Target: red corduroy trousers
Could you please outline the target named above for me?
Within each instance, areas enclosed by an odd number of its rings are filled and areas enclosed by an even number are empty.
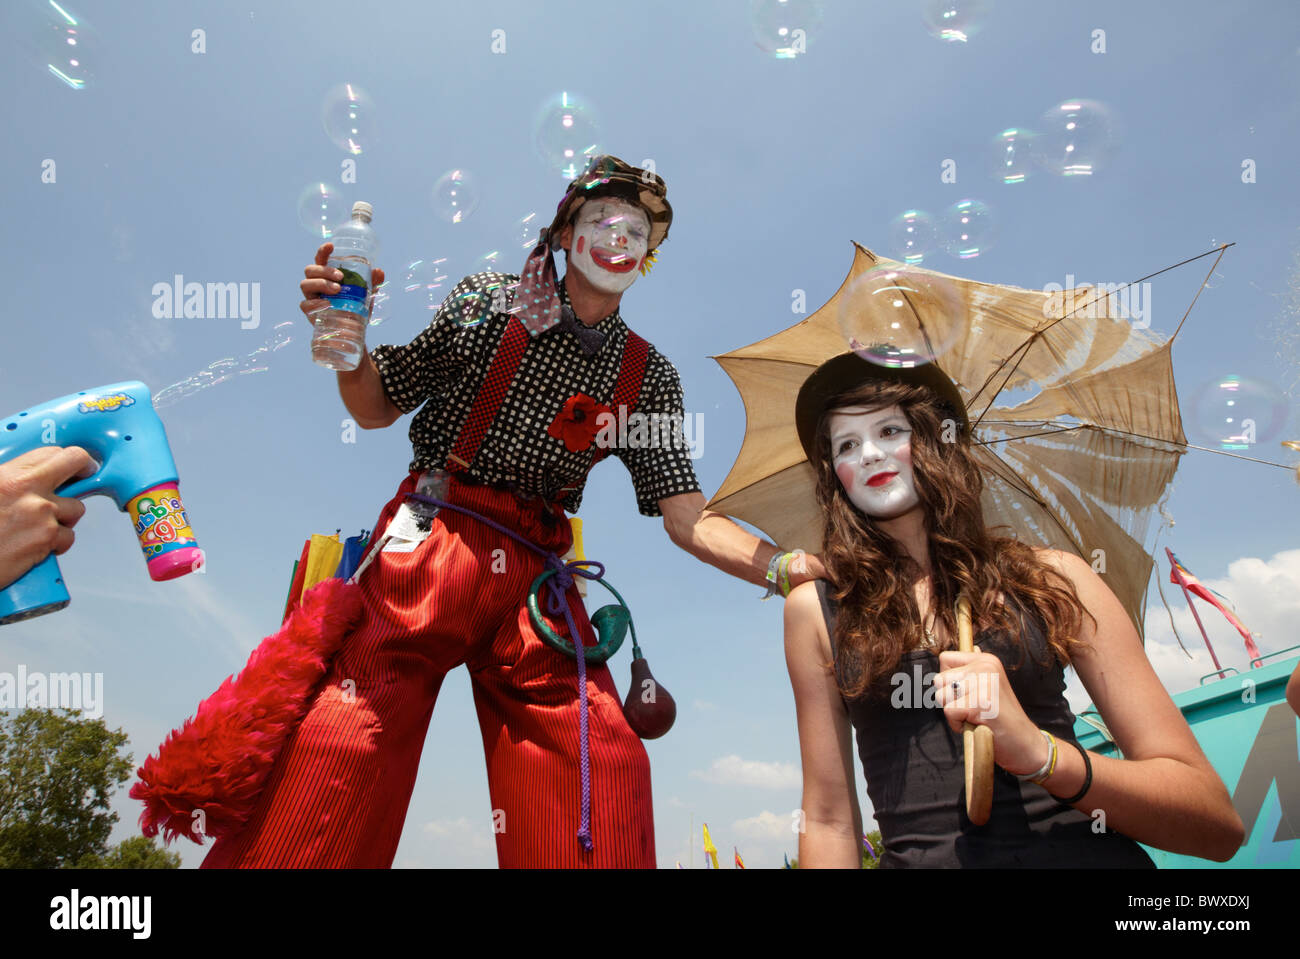
[[[361,575],[364,611],[360,625],[347,637],[306,717],[277,760],[253,816],[240,832],[217,840],[203,867],[391,867],[399,841],[436,697],[447,671],[463,663],[468,665],[484,746],[500,867],[655,867],[649,761],[643,745],[627,724],[608,668],[587,667],[593,852],[584,852],[577,838],[581,816],[577,663],[546,645],[534,632],[524,601],[530,585],[544,567],[542,557],[475,519],[443,508],[434,519],[432,533],[412,553],[382,552]],[[512,529],[540,547],[562,555],[572,542],[569,524],[557,510],[553,519],[542,502],[453,480],[446,498]],[[418,477],[410,475],[373,527],[380,536]],[[570,589],[568,601],[588,646],[596,640],[580,598]],[[548,620],[562,636],[568,631],[562,617]]]

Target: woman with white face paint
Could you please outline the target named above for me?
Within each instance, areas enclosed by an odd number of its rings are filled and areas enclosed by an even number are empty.
[[[792,589],[785,611],[786,655],[797,707],[804,781],[800,866],[859,866],[863,830],[850,753],[855,730],[867,788],[882,836],[881,867],[1153,867],[1138,843],[1223,861],[1235,854],[1244,831],[1225,788],[1150,666],[1134,627],[1116,597],[1087,563],[1072,554],[1030,547],[985,528],[980,502],[984,482],[970,446],[970,429],[960,392],[936,365],[884,369],[846,353],[811,374],[800,393],[795,418],[825,514],[823,558],[829,578]],[[961,728],[967,722],[992,728],[996,763],[992,813],[978,828],[965,815]],[[1072,732],[1076,720],[1064,698],[1064,666],[1075,667],[1125,758],[1100,757],[1082,751]],[[969,596],[977,645],[972,653],[957,652],[955,599]]]

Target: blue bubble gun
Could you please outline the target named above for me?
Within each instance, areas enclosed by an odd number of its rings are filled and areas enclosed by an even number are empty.
[[[164,428],[154,408],[148,387],[132,380],[72,394],[0,419],[0,464],[43,445],[83,447],[100,465],[91,477],[71,481],[54,492],[61,496],[79,498],[97,494],[107,495],[128,515],[144,553],[150,575],[156,581],[173,579],[201,567],[203,559],[179,496],[177,472]],[[53,553],[18,580],[0,591],[0,625],[28,619],[64,608],[71,600]]]

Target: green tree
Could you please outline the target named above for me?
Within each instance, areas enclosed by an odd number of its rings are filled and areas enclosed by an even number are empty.
[[[55,868],[80,866],[104,868],[176,868],[180,857],[158,849],[141,836],[109,849],[107,840],[118,815],[109,811],[111,792],[129,778],[133,766],[131,754],[118,755],[129,739],[120,729],[111,732],[101,720],[81,719],[78,710],[28,709],[0,714],[0,868]]]
[[[136,836],[127,839],[113,847],[104,854],[87,854],[78,861],[77,868],[88,869],[120,868],[125,869],[171,869],[180,867],[181,855],[156,846],[152,840],[143,836]]]

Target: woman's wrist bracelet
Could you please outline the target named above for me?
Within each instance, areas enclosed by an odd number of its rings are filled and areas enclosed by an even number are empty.
[[[778,549],[778,552],[774,554],[769,562],[765,577],[767,584],[767,589],[764,595],[759,599],[766,600],[775,595],[778,590],[778,571],[782,558],[785,554]]]
[[[1055,739],[1048,731],[1040,729],[1038,730],[1048,743],[1048,754],[1042,766],[1033,773],[1023,774],[1015,774],[1018,780],[1032,782],[1039,785],[1051,775],[1054,770],[1057,758],[1057,748]]]
[[[778,576],[781,594],[783,598],[788,596],[791,588],[788,575],[790,563],[794,555],[787,552],[782,555],[781,561],[779,567]]]
[[[1070,742],[1080,753],[1083,759],[1085,767],[1085,778],[1082,786],[1076,794],[1067,798],[1058,798],[1058,801],[1066,805],[1073,805],[1083,799],[1091,787],[1092,775],[1092,767],[1086,750],[1078,742]]]
[[[792,587],[789,578],[790,571],[800,572],[796,567],[801,561],[805,554],[802,549],[797,549],[786,554],[786,561],[782,565],[780,576],[781,580],[783,597],[788,597],[790,591]]]

